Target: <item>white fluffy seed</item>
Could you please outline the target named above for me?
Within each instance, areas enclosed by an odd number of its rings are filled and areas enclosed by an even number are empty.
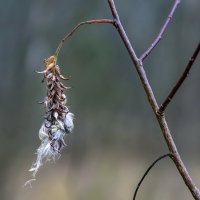
[[[74,117],[74,114],[69,112],[68,112],[65,117],[64,122],[65,131],[68,133],[71,133],[74,127],[73,121]]]
[[[40,140],[44,140],[44,139],[48,138],[47,128],[46,128],[44,124],[43,123],[39,131],[39,136]]]

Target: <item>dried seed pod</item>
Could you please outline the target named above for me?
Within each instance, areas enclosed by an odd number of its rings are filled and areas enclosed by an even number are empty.
[[[60,66],[56,65],[56,60],[57,60],[55,56],[51,56],[44,60],[45,66],[47,68],[43,71],[38,73],[44,73],[44,78],[47,82],[47,95],[43,103],[44,103],[46,111],[45,119],[39,131],[39,137],[41,141],[41,145],[37,150],[37,158],[31,169],[29,171],[33,172],[33,176],[35,176],[39,168],[45,160],[49,160],[54,159],[60,155],[61,149],[65,146],[64,137],[66,133],[71,133],[74,127],[73,121],[74,117],[73,113],[71,113],[66,105],[67,101],[67,97],[64,93],[64,89],[69,89],[70,87],[64,86],[61,80],[67,79],[61,74]]]

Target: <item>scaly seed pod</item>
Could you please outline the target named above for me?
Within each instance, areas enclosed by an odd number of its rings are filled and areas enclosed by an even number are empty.
[[[70,87],[64,86],[61,80],[69,80],[61,74],[60,67],[56,63],[56,56],[51,56],[44,60],[45,66],[45,70],[41,72],[36,72],[44,74],[44,78],[47,82],[47,95],[42,103],[44,104],[46,111],[45,119],[39,131],[39,137],[41,141],[41,145],[37,150],[37,158],[31,169],[29,171],[33,172],[34,178],[38,170],[46,160],[53,160],[60,155],[60,152],[63,147],[66,146],[64,139],[65,134],[71,133],[74,127],[73,122],[74,117],[73,113],[71,113],[66,105],[67,101],[67,97],[64,93],[64,89],[69,89]]]

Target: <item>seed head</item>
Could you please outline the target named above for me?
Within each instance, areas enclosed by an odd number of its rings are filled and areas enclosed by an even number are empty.
[[[74,117],[74,114],[70,112],[66,104],[67,102],[67,97],[64,93],[64,89],[69,89],[69,87],[64,86],[64,84],[60,81],[64,80],[68,80],[70,78],[66,78],[61,74],[60,67],[56,63],[57,59],[54,55],[44,60],[45,70],[41,72],[36,72],[39,73],[44,74],[44,80],[46,80],[46,84],[47,92],[43,102],[46,111],[45,114],[44,120],[41,127],[39,131],[39,139],[41,140],[41,144],[37,150],[36,155],[37,153],[37,158],[35,162],[29,171],[33,172],[33,176],[34,178],[38,170],[43,164],[45,161],[54,160],[60,156],[61,149],[66,145],[64,140],[64,136],[69,133],[71,133],[74,127],[73,121]]]

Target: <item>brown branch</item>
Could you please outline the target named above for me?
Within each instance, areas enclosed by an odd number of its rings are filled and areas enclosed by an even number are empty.
[[[61,41],[56,50],[55,55],[57,57],[60,51],[60,50],[62,47],[64,43],[68,38],[74,34],[74,33],[80,26],[88,24],[104,23],[111,23],[112,25],[113,21],[114,20],[108,19],[94,19],[96,20],[91,20],[82,22],[76,25],[71,32],[68,33]]]
[[[187,77],[197,57],[200,51],[200,42],[199,42],[195,50],[186,67],[184,71],[175,85],[172,89],[171,91],[164,101],[161,105],[158,112],[163,113],[166,108],[171,101],[174,96]]]
[[[157,36],[153,42],[147,50],[141,55],[140,60],[142,60],[143,61],[146,57],[147,59],[147,57],[159,42],[161,40],[162,36],[166,30],[167,27],[172,18],[175,11],[180,2],[180,0],[175,0],[174,3],[166,20],[161,28],[161,29]]]
[[[157,103],[150,85],[146,76],[146,74],[142,65],[142,63],[138,58],[130,42],[122,25],[118,14],[113,0],[108,0],[112,13],[114,20],[114,25],[120,36],[131,58],[131,59],[135,66],[142,83],[148,98],[148,100],[152,107],[155,113],[157,111],[159,107]]]
[[[168,146],[170,152],[173,156],[173,160],[179,172],[188,188],[193,196],[195,200],[200,200],[200,192],[199,190],[190,176],[179,154],[171,134],[166,120],[164,114],[161,115],[158,111],[159,109],[158,105],[151,87],[147,78],[146,75],[145,71],[143,67],[142,60],[138,59],[138,58],[128,38],[120,21],[120,19],[113,0],[108,0],[109,5],[114,19],[114,25],[120,36],[128,52],[133,63],[134,64],[143,86],[147,96],[149,102],[153,110],[161,129],[166,142]]]
[[[165,158],[168,157],[172,159],[173,157],[173,155],[171,154],[166,154],[156,159],[148,168],[145,172],[141,179],[137,185],[137,186],[134,193],[133,200],[137,199],[136,198],[136,196],[141,185],[143,181],[150,171],[154,166],[156,163]]]

